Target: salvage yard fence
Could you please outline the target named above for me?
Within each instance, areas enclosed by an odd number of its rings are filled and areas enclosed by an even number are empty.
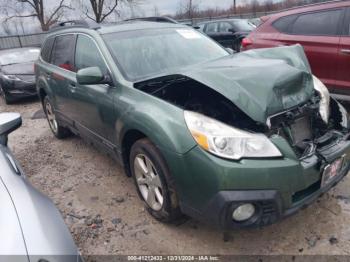
[[[40,47],[42,44],[45,38],[48,33],[43,32],[41,33],[22,35],[4,36],[0,37],[0,50],[5,49],[15,48],[28,47]],[[189,19],[177,20],[181,23],[194,25],[198,23],[212,20],[228,18],[243,18],[247,19],[259,17],[275,13],[277,12],[255,12],[257,13],[252,13],[235,15],[210,17]]]

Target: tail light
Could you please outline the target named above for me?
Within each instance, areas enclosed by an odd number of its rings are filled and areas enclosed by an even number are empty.
[[[243,39],[241,43],[242,47],[242,48],[246,48],[254,43],[253,42],[250,38],[249,38],[247,37]]]

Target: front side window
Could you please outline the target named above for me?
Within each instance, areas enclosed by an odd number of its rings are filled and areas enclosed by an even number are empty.
[[[67,35],[57,36],[55,40],[54,47],[52,51],[51,60],[52,58],[52,64],[53,64],[61,68],[71,71],[75,71],[74,68],[74,56],[75,44],[76,36],[71,34]]]
[[[227,51],[208,37],[197,31],[189,28],[179,28],[150,29],[111,33],[102,36],[113,57],[126,78],[133,81],[155,75],[165,73],[173,72],[180,69],[197,64],[216,59],[229,55]]]
[[[41,55],[42,59],[46,62],[50,62],[51,52],[52,48],[55,38],[51,37],[52,38],[48,38],[45,42],[41,51]]]
[[[331,36],[334,35],[338,35],[338,27],[341,16],[343,10],[330,10],[326,11],[313,13],[310,13],[301,15],[295,20],[292,31],[293,34],[304,35],[327,35]]]
[[[83,35],[79,35],[77,39],[76,49],[75,62],[75,67],[77,71],[88,67],[99,67],[103,74],[105,74],[108,72],[107,67],[96,45],[93,41],[92,39],[87,36]]]

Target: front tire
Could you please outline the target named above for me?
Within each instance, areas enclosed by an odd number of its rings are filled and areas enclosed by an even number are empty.
[[[139,196],[143,200],[147,210],[153,217],[162,222],[169,223],[178,221],[182,216],[180,210],[177,196],[173,180],[169,171],[167,165],[158,149],[156,147],[149,139],[140,139],[132,146],[130,154],[130,170],[134,180]]]
[[[62,139],[70,135],[70,130],[60,125],[61,124],[57,121],[55,111],[54,113],[54,108],[48,96],[45,96],[44,100],[43,101],[43,106],[45,114],[49,124],[51,130],[55,137],[59,139]]]
[[[8,105],[12,104],[15,100],[11,97],[4,91],[2,87],[0,87],[0,93],[4,100],[7,105]]]

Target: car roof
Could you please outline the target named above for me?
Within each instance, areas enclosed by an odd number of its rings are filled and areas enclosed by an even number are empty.
[[[350,6],[350,0],[334,0],[336,1],[331,1],[320,3],[311,4],[303,6],[293,8],[271,15],[271,17],[277,18],[289,15],[297,14],[306,12],[317,11],[319,10],[335,8],[346,7]]]
[[[183,25],[179,24],[163,22],[156,22],[148,21],[136,20],[134,21],[127,21],[114,24],[109,24],[101,26],[102,27],[96,31],[100,32],[102,34],[117,32],[131,31],[147,29],[152,29],[173,28],[188,28],[188,26]]]
[[[67,26],[56,29],[51,32],[51,35],[55,35],[64,33],[69,32],[86,32],[86,30],[92,30],[97,32],[101,34],[105,34],[119,32],[131,31],[142,30],[152,29],[173,28],[190,28],[184,25],[172,23],[162,22],[157,22],[137,20],[133,20],[131,21],[126,21],[108,24],[100,24],[98,28],[90,28],[86,26]]]

